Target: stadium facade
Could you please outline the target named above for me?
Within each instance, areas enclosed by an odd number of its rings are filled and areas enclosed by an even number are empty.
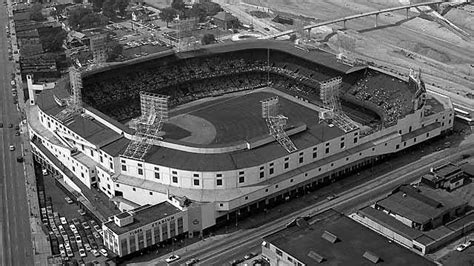
[[[71,97],[76,81],[61,80],[53,89],[33,84],[29,76],[31,102],[28,119],[33,152],[37,158],[51,169],[61,181],[87,199],[86,190],[98,190],[106,195],[122,210],[129,210],[141,205],[162,203],[172,198],[182,200],[183,205],[193,205],[192,217],[188,217],[190,233],[202,231],[213,226],[265,208],[269,205],[288,199],[324,184],[332,182],[367,165],[371,165],[383,158],[443,134],[453,128],[453,107],[449,98],[428,93],[419,74],[414,74],[402,80],[378,69],[366,66],[354,66],[337,60],[336,56],[319,50],[303,50],[286,43],[274,41],[252,41],[235,44],[219,45],[197,51],[178,53],[167,52],[146,60],[139,60],[83,73],[82,97],[89,97],[100,90],[100,85],[91,89],[90,85],[104,78],[112,82],[135,72],[144,73],[154,68],[157,73],[166,73],[171,67],[179,69],[175,82],[157,92],[163,94],[172,89],[174,94],[169,101],[180,108],[179,100],[192,94],[176,96],[180,75],[191,65],[200,71],[192,70],[192,86],[200,82],[194,76],[218,77],[230,67],[235,75],[243,75],[234,69],[252,68],[252,72],[245,72],[246,77],[265,77],[265,84],[242,85],[245,91],[242,97],[254,97],[253,91],[265,90],[256,96],[258,102],[269,96],[278,96],[281,102],[280,111],[290,119],[284,133],[297,149],[290,152],[269,133],[264,120],[259,130],[253,128],[260,122],[231,121],[226,130],[215,126],[214,137],[206,140],[207,132],[202,133],[198,127],[224,109],[214,109],[209,105],[203,106],[209,109],[207,116],[190,111],[180,115],[191,115],[198,118],[197,129],[186,128],[192,136],[202,134],[201,138],[178,138],[164,126],[159,138],[151,140],[141,156],[123,156],[133,141],[139,141],[135,130],[118,121],[117,113],[106,114],[105,104],[88,103],[72,109],[68,107],[75,101]],[[314,92],[323,81],[342,76],[339,100],[343,101],[342,108],[354,126],[344,130],[334,121],[318,117],[323,105],[316,103],[320,93]],[[187,104],[213,96],[216,101],[234,99],[225,95],[243,93],[238,89],[227,92],[219,86],[219,93],[213,94],[214,90],[206,86],[206,93],[193,93]],[[114,83],[115,88],[105,97],[121,103],[125,109],[138,101],[138,92],[134,92],[134,102],[121,98],[123,91],[118,86],[123,83]],[[350,111],[357,109],[361,117],[369,113],[378,119],[358,120]],[[252,109],[243,100],[240,113],[259,111],[260,105]],[[224,65],[222,69],[208,67],[216,60]],[[141,69],[140,64],[148,64],[152,61],[158,64]],[[251,60],[261,60],[256,67]],[[270,89],[278,84],[282,90]],[[205,69],[200,62],[209,62]],[[403,97],[408,98],[408,104],[402,102]],[[273,82],[278,75],[285,77]],[[169,120],[173,122],[173,108]],[[158,85],[151,85],[151,92]],[[224,137],[230,134],[238,137]]]

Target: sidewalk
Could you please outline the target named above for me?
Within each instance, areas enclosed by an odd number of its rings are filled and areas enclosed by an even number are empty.
[[[176,250],[174,252],[165,254],[161,256],[150,261],[141,262],[133,263],[125,263],[128,265],[140,266],[155,265],[166,265],[168,264],[164,261],[172,254],[178,255],[182,257],[188,253],[189,252],[195,251],[202,248],[202,247],[210,245],[209,244],[209,242],[216,242],[226,238],[231,234],[221,234],[223,235],[218,235],[212,236],[205,238],[202,240],[186,246]]]

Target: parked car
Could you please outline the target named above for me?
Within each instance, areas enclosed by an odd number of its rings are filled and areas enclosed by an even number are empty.
[[[85,242],[83,245],[85,249],[85,250],[90,252],[92,249],[90,245],[88,244],[90,243]]]
[[[172,255],[166,259],[164,260],[168,263],[170,263],[176,261],[180,259],[180,256],[174,254]]]
[[[73,202],[71,198],[69,197],[65,197],[65,201],[69,204],[72,204]]]
[[[250,259],[258,255],[254,253],[249,253],[245,255],[244,258],[246,260]]]
[[[92,252],[93,256],[98,257],[100,256],[100,253],[95,249],[91,249],[91,254]]]
[[[108,255],[107,250],[106,250],[103,248],[102,247],[99,251],[102,256],[107,257],[108,257]]]
[[[67,219],[64,217],[60,217],[60,221],[62,225],[67,225]]]
[[[82,216],[86,215],[86,212],[84,210],[80,209],[79,208],[78,213]]]
[[[76,227],[77,229],[80,224],[79,220],[76,218],[74,218],[71,220],[72,222]]]
[[[94,230],[97,232],[103,231],[102,230],[100,226],[96,224],[96,225],[93,226]]]
[[[461,252],[468,248],[470,245],[470,244],[468,241],[467,243],[463,243],[458,245],[456,248],[457,251]]]
[[[199,263],[199,259],[195,258],[193,258],[191,259],[187,261],[186,261],[185,265],[188,266],[195,265],[198,261]]]
[[[80,256],[82,257],[86,257],[87,255],[84,249],[82,248],[80,248],[79,251]]]
[[[337,195],[333,194],[330,195],[325,198],[329,201],[333,200],[333,199],[337,198]]]

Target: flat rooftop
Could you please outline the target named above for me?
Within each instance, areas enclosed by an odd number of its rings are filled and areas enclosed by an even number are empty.
[[[154,205],[145,205],[138,208],[130,211],[133,217],[133,222],[128,225],[120,227],[112,220],[104,223],[109,229],[118,235],[120,235],[136,229],[159,220],[177,213],[181,212],[181,210],[168,202],[164,202]],[[122,213],[117,216],[122,217],[127,214]]]
[[[390,195],[376,203],[378,206],[416,222],[422,224],[441,215],[449,209],[466,204],[466,202],[461,200],[457,197],[441,189],[433,189],[421,184],[415,188],[410,185],[402,185]]]
[[[334,210],[331,209],[312,217],[307,221],[301,222],[266,237],[263,239],[307,265],[318,265],[319,263],[313,254],[317,254],[324,259],[322,264],[327,265],[372,265],[371,261],[365,258],[364,254],[370,254],[381,259],[377,264],[384,265],[436,265],[424,257],[418,255],[399,245],[393,242],[391,243],[384,237]]]

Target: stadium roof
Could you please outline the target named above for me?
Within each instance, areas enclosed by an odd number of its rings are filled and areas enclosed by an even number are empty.
[[[384,265],[436,265],[424,258],[395,243],[391,243],[382,236],[332,209],[330,209],[310,218],[306,223],[300,223],[281,230],[264,238],[265,241],[275,246],[304,264],[309,265],[316,265],[321,262],[330,265],[366,265],[377,261],[377,264]],[[337,237],[338,240],[333,243],[329,242],[322,237],[326,231]]]
[[[131,211],[133,218],[133,222],[128,225],[120,227],[112,220],[103,224],[106,226],[112,231],[118,235],[120,235],[139,228],[146,225],[180,212],[181,210],[168,202],[166,201],[155,205],[143,207],[143,206]],[[122,212],[119,216],[124,214]]]
[[[222,171],[245,168],[255,166],[266,163],[281,157],[289,155],[287,151],[278,142],[274,141],[270,143],[254,149],[237,151],[228,153],[210,154],[205,154],[182,151],[164,147],[153,146],[144,161],[177,169],[199,171]],[[310,128],[305,131],[291,136],[291,139],[298,149],[304,149],[337,137],[342,135],[343,131],[336,127],[329,127],[323,123]]]

